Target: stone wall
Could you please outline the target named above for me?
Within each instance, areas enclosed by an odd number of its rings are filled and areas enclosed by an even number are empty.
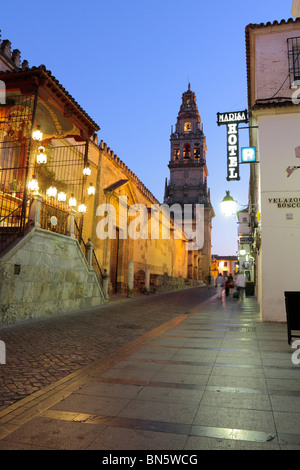
[[[166,215],[159,214],[159,236],[151,238],[152,221],[152,214],[150,210],[153,205],[159,206],[159,202],[130,169],[109,149],[105,143],[101,142],[100,147],[100,162],[99,183],[97,187],[97,194],[95,195],[96,207],[101,207],[105,202],[114,206],[116,218],[111,224],[118,228],[122,234],[118,242],[117,273],[117,293],[127,293],[129,264],[132,259],[134,263],[134,272],[137,273],[148,265],[151,272],[162,276],[166,271],[169,276],[180,278],[187,277],[187,260],[186,239],[178,228],[172,228],[169,236],[165,233],[170,224],[169,219]],[[134,204],[140,204],[147,207],[149,211],[148,226],[148,239],[141,236],[134,239],[128,233],[128,228],[133,218],[128,218],[126,210],[124,216],[119,208],[119,197],[125,197],[129,208]],[[106,214],[96,213],[95,230],[98,236],[92,239],[97,257],[102,268],[110,274],[112,266],[112,241],[108,238],[101,240],[100,236],[104,228],[99,222],[106,219]],[[114,293],[111,282],[112,276],[110,276],[110,296]],[[144,291],[139,288],[139,292]]]
[[[149,293],[154,294],[168,292],[176,290],[181,290],[187,288],[198,286],[205,285],[203,281],[196,280],[169,276],[166,272],[162,275],[156,274],[150,274],[150,288]],[[140,270],[134,273],[134,293],[145,293],[145,270]]]
[[[21,321],[75,311],[100,305],[105,303],[102,287],[95,271],[89,267],[81,248],[76,240],[65,236],[35,228],[0,259],[0,324],[11,324]]]

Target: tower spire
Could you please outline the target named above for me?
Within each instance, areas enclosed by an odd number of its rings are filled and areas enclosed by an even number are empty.
[[[194,229],[197,224],[197,210],[200,204],[204,211],[203,221],[203,245],[195,250],[192,247],[192,255],[188,257],[188,278],[203,279],[210,274],[211,256],[211,220],[214,216],[214,212],[210,200],[210,193],[207,187],[207,182],[208,172],[206,164],[206,139],[201,124],[201,120],[196,101],[195,93],[191,89],[190,83],[188,80],[188,90],[182,94],[182,101],[177,118],[176,131],[170,135],[170,160],[168,165],[170,172],[170,180],[165,179],[164,203],[170,207],[174,204],[180,205],[183,210],[186,204],[192,207],[192,217],[191,223]],[[201,257],[199,254],[201,249]]]

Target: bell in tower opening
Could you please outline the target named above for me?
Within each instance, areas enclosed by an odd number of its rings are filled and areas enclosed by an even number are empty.
[[[164,203],[170,206],[174,204],[180,204],[184,211],[184,205],[188,204],[192,206],[192,214],[196,214],[196,205],[202,205],[204,212],[203,230],[204,242],[202,247],[197,253],[193,252],[189,256],[188,271],[187,275],[190,278],[203,280],[210,275],[211,267],[211,221],[215,214],[210,201],[210,191],[207,187],[207,181],[208,173],[206,161],[206,156],[207,150],[206,141],[196,100],[196,96],[189,83],[187,91],[182,94],[182,100],[175,127],[175,132],[173,132],[173,126],[170,138],[170,160],[168,166],[170,170],[170,178],[165,185]],[[195,217],[192,223],[196,224]]]

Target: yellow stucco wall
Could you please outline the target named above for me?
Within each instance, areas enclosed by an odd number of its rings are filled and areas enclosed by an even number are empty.
[[[102,144],[100,149],[98,183],[96,189],[93,212],[86,217],[84,234],[86,238],[93,231],[91,236],[97,257],[103,269],[109,272],[112,243],[110,239],[101,240],[96,234],[100,227],[99,222],[105,218],[97,215],[97,207],[101,206],[107,202],[115,207],[116,221],[116,226],[120,228],[119,211],[119,197],[127,198],[128,208],[135,204],[141,204],[151,209],[151,205],[160,203],[124,164],[106,145]],[[145,270],[146,266],[149,266],[151,274],[162,274],[166,273],[170,276],[187,278],[187,253],[185,249],[186,241],[174,239],[172,230],[170,239],[151,239],[151,225],[150,220],[151,212],[148,214],[148,238],[132,240],[127,229],[127,239],[119,240],[118,273],[118,282],[127,283],[128,265],[130,260],[134,260],[134,271]],[[124,181],[124,183],[108,192],[104,190],[120,181]],[[128,219],[127,224],[128,230],[132,219]],[[163,219],[166,224],[169,220]]]

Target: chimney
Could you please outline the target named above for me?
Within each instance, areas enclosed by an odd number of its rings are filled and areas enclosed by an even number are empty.
[[[300,0],[293,0],[292,9],[292,11],[291,12],[294,18],[299,18],[300,16]]]
[[[20,68],[21,64],[21,54],[19,50],[15,49],[16,50],[13,50],[11,58],[13,62],[16,67],[16,68]]]
[[[3,40],[0,47],[2,51],[7,58],[11,58],[11,42],[8,40]]]

